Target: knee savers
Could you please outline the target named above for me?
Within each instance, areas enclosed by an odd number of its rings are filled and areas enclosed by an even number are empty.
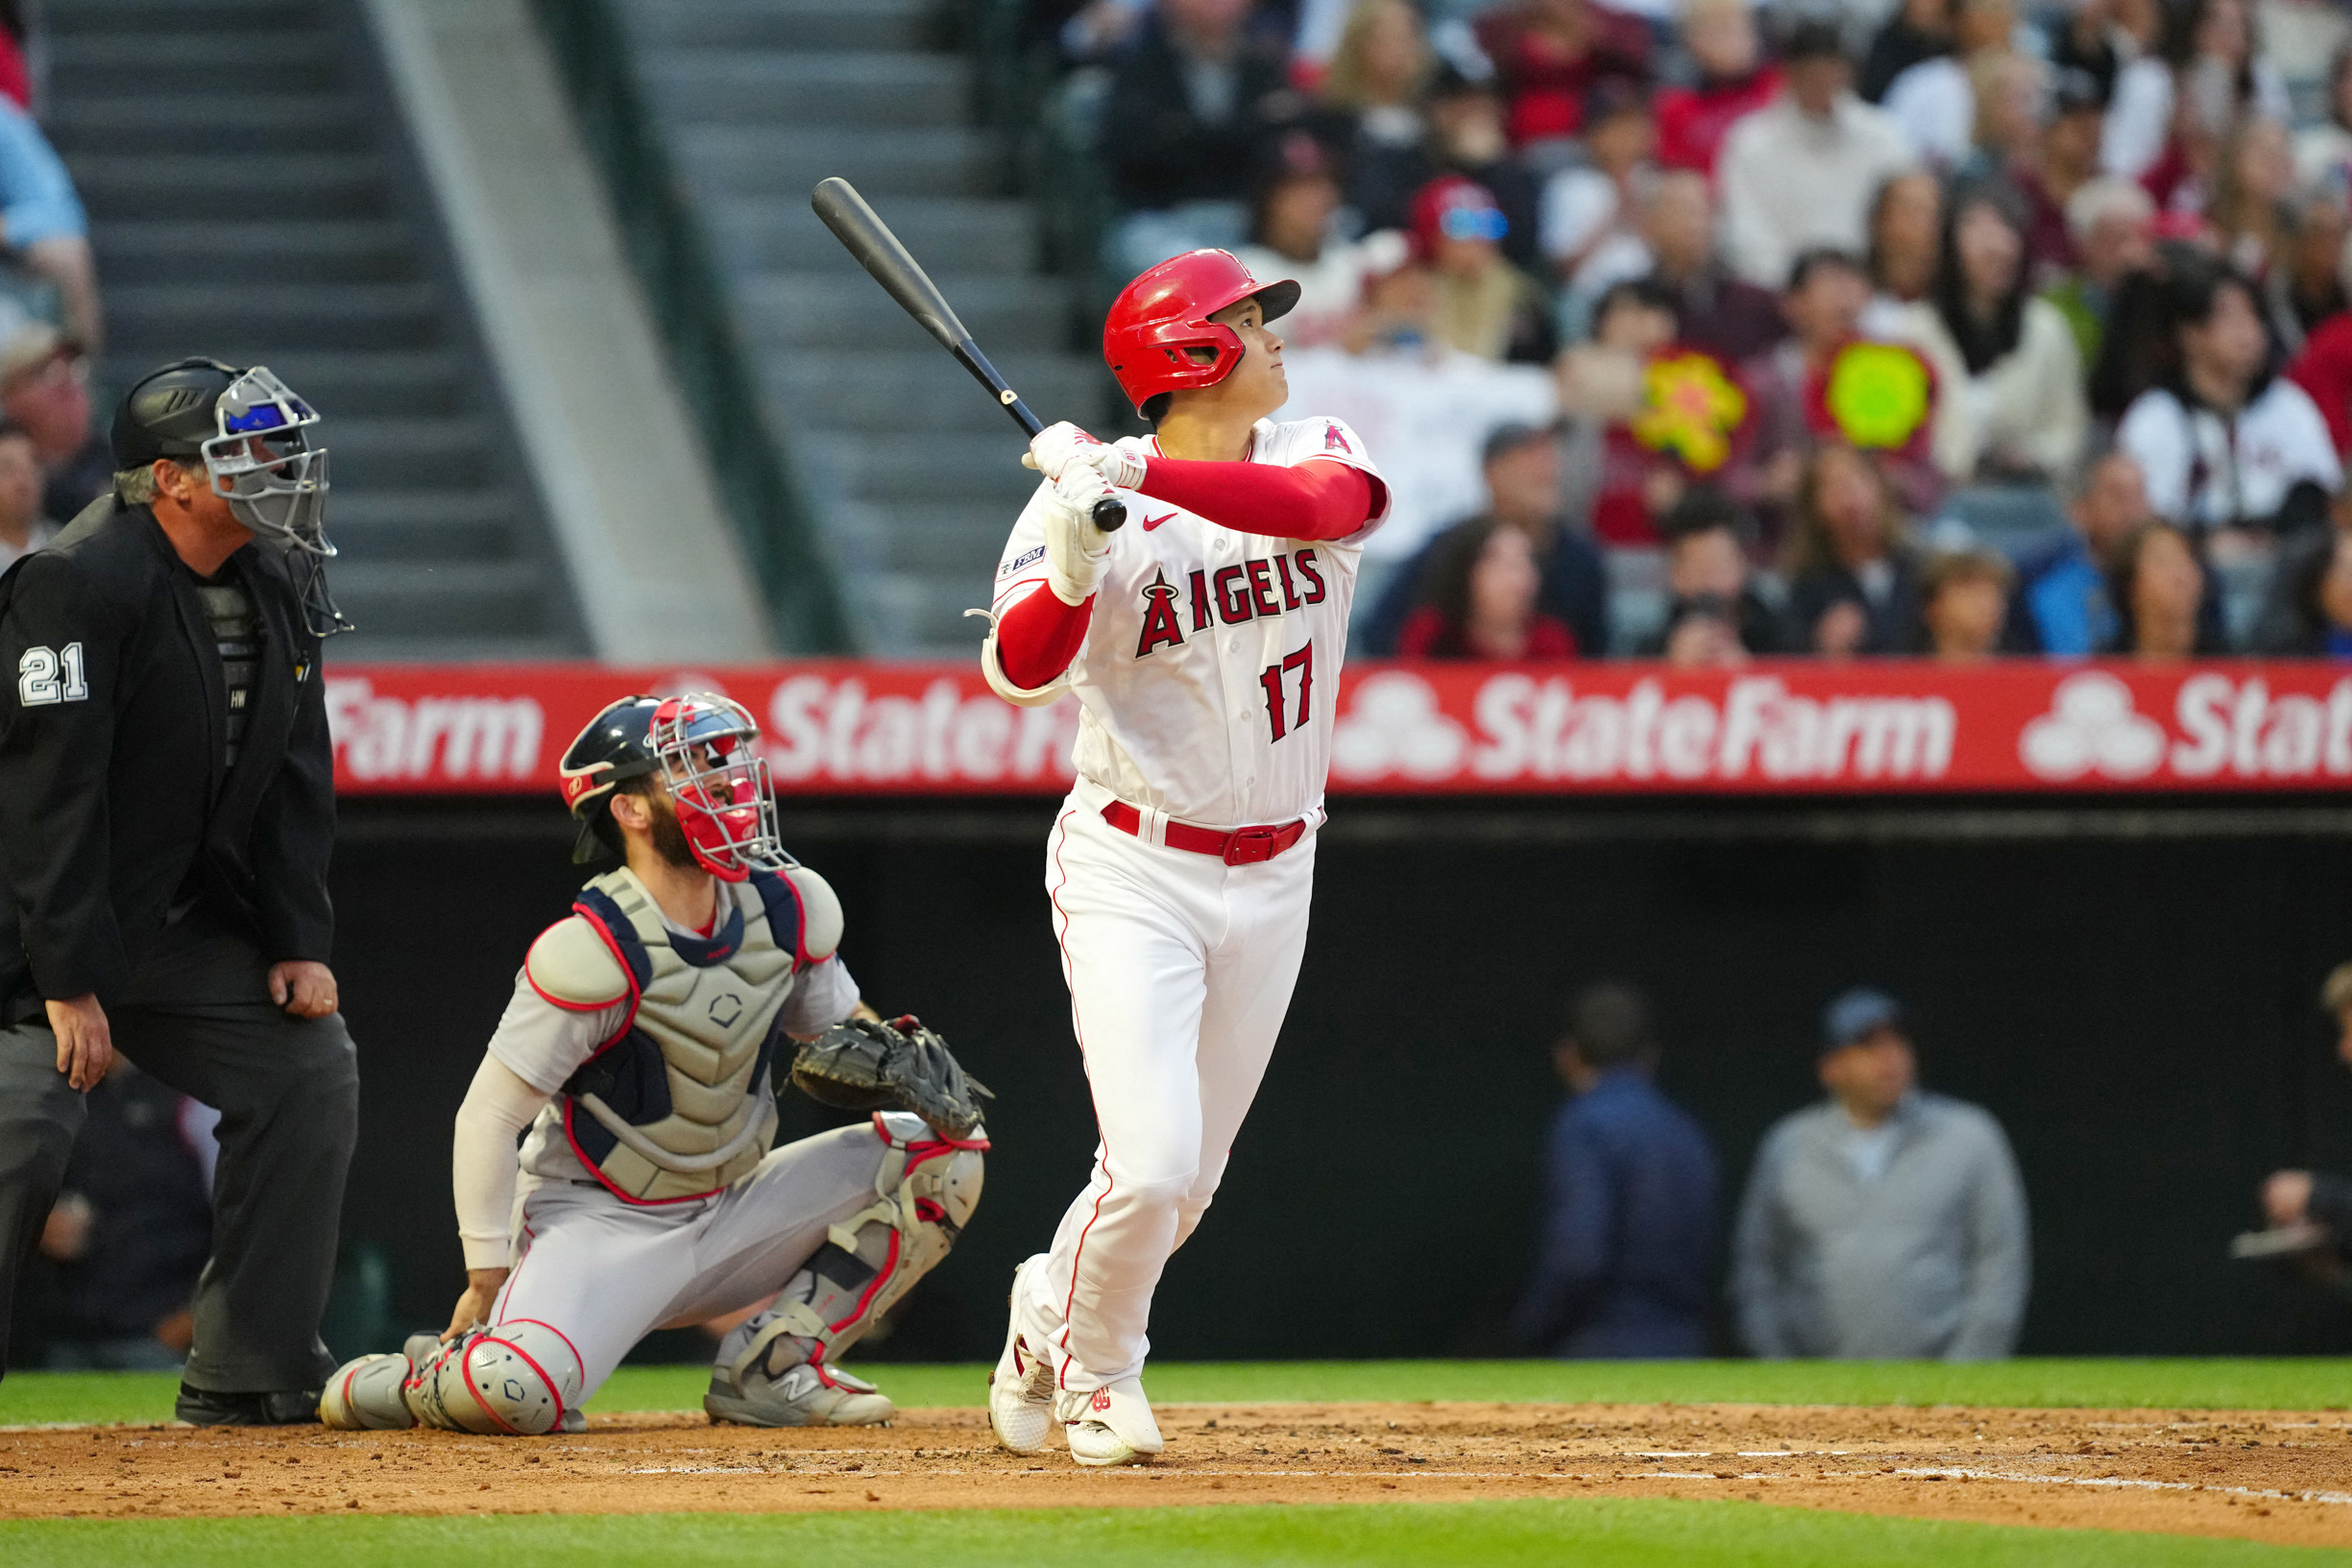
[[[426,1425],[483,1435],[539,1435],[555,1430],[580,1396],[585,1371],[570,1340],[553,1327],[532,1319],[501,1323],[465,1336],[418,1368],[406,1387],[408,1402]]]
[[[394,1430],[424,1424],[444,1430],[483,1435],[541,1435],[557,1429],[580,1396],[585,1374],[576,1352],[559,1331],[533,1319],[478,1330],[444,1346],[424,1335],[411,1340],[411,1353],[362,1357],[338,1369],[323,1393],[319,1413],[324,1425],[340,1430]]]

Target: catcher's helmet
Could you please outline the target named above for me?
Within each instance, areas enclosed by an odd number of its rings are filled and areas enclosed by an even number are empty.
[[[141,469],[161,458],[203,462],[213,492],[226,498],[238,522],[285,550],[303,593],[306,625],[321,638],[352,628],[335,608],[326,583],[324,564],[337,553],[324,532],[323,510],[328,488],[327,448],[313,442],[319,416],[264,366],[241,370],[200,356],[163,366],[133,384],[117,407],[109,436],[116,470]]]
[[[754,869],[771,869],[788,862],[781,848],[765,760],[757,752],[758,724],[740,705],[715,693],[691,693],[675,697],[630,696],[606,706],[575,737],[562,759],[558,778],[564,800],[581,826],[572,856],[575,864],[620,852],[620,836],[611,815],[611,796],[624,783],[659,772],[667,788],[690,852],[703,868],[724,880],[740,881]]]
[[[1103,355],[1126,396],[1141,414],[1149,398],[1166,392],[1214,385],[1229,374],[1245,351],[1237,332],[1208,318],[1241,301],[1256,297],[1269,323],[1290,311],[1299,299],[1300,285],[1291,279],[1260,284],[1238,258],[1224,250],[1204,249],[1179,254],[1146,271],[1124,289],[1107,313],[1103,334]],[[1210,349],[1216,357],[1208,364],[1196,364],[1187,350]]]

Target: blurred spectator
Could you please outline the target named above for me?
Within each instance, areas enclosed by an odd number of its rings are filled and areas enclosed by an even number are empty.
[[[100,351],[103,340],[99,295],[85,215],[67,171],[33,118],[13,102],[0,96],[0,240],[21,269],[57,289],[64,332],[90,352]]]
[[[1692,479],[1723,467],[1737,436],[1745,400],[1720,364],[1690,351],[1672,351],[1676,324],[1673,297],[1647,281],[1616,283],[1603,296],[1595,313],[1593,342],[1568,350],[1560,360],[1562,408],[1574,420],[1570,460],[1577,471],[1595,476],[1588,508],[1590,533],[1604,544],[1647,546],[1659,543],[1657,519],[1675,505]]]
[[[1511,264],[1500,249],[1510,223],[1488,190],[1466,178],[1448,175],[1434,181],[1414,198],[1412,236],[1418,254],[1428,262],[1434,297],[1436,337],[1452,348],[1489,360],[1548,364],[1558,347],[1550,302],[1536,281]]]
[[[1403,257],[1403,236],[1389,231],[1350,242],[1334,233],[1342,197],[1326,155],[1309,134],[1294,132],[1281,139],[1276,162],[1261,183],[1255,203],[1250,243],[1234,253],[1257,278],[1293,278],[1300,284],[1299,302],[1283,320],[1284,343],[1297,349],[1339,340],[1360,308],[1367,279],[1376,272],[1393,269]]]
[[[1972,150],[1955,171],[1964,178],[2013,178],[2020,169],[2029,169],[2039,157],[2051,94],[2049,67],[2040,58],[2011,48],[1980,52],[1970,60],[1969,70],[1976,112],[1972,132]]]
[[[2008,52],[2017,26],[2013,0],[1952,0],[1952,49],[1908,66],[1890,83],[1880,103],[1903,129],[1916,157],[1936,167],[1952,171],[1967,159],[1976,142],[1979,116],[1976,77],[1988,56]]]
[[[2352,311],[2340,311],[2316,325],[2284,373],[2307,393],[2323,419],[2340,460],[2352,456]],[[2352,271],[2352,248],[2344,255],[2347,271]]]
[[[2126,278],[2149,266],[2155,205],[2143,188],[2130,181],[2102,177],[2085,183],[2066,201],[2066,227],[2076,263],[2073,271],[2049,288],[2045,296],[2065,315],[2075,337],[2080,363],[2088,367],[2099,363],[2105,331],[2118,293]]]
[[[1462,528],[1490,522],[1516,530],[1527,538],[1539,572],[1535,606],[1541,615],[1566,628],[1574,651],[1594,658],[1606,653],[1609,638],[1605,576],[1600,555],[1588,538],[1564,522],[1560,447],[1551,431],[1524,423],[1504,423],[1487,436],[1481,465],[1488,491],[1487,509],[1479,516],[1438,536],[1389,577],[1363,626],[1364,645],[1377,657],[1397,653],[1408,620],[1424,600],[1423,586],[1435,564]]]
[[[1842,444],[1823,444],[1806,464],[1798,498],[1797,524],[1786,553],[1791,615],[1812,651],[1831,658],[1911,653],[1921,645],[1919,571],[1889,487],[1869,456]]]
[[[1398,638],[1397,655],[1408,659],[1464,659],[1530,662],[1576,658],[1575,637],[1565,623],[1539,609],[1540,575],[1526,534],[1488,518],[1458,525],[1438,540],[1419,580],[1419,601],[1405,619]]]
[[[2340,47],[2332,60],[2327,77],[2326,120],[2299,131],[2294,139],[2294,163],[2297,185],[2305,190],[2327,194],[2340,204],[2352,205],[2352,42]]]
[[[2013,1351],[2025,1306],[2030,1267],[2025,1194],[2008,1143],[1998,1122],[1980,1108],[1917,1089],[1916,1060],[1898,1002],[1882,992],[1861,989],[1841,994],[1828,1008],[1817,1073],[1829,1098],[1782,1120],[1764,1136],[1741,1207],[1734,1248],[1734,1293],[1742,1338],[1758,1356],[1972,1360],[2005,1357]]]
[[[1709,485],[1692,488],[1661,523],[1667,546],[1668,609],[1661,632],[1637,651],[1641,657],[1661,658],[1680,668],[1727,667],[1743,663],[1750,657],[1804,651],[1804,645],[1791,639],[1782,610],[1766,592],[1740,536],[1736,512],[1721,493]]]
[[[2352,1250],[2352,1177],[2310,1170],[2280,1170],[2266,1178],[2259,1196],[2267,1221],[2274,1228],[2315,1223],[2327,1229],[2340,1255]],[[2352,963],[2339,965],[2325,977],[2319,999],[2321,1008],[2335,1019],[2340,1034],[2335,1053],[2345,1065],[2352,1066]]]
[[[1866,258],[1874,295],[1865,322],[1881,330],[1900,325],[1902,308],[1927,301],[1933,294],[1942,258],[1944,188],[1936,176],[1922,169],[1896,174],[1881,183],[1870,209]]]
[[[2165,52],[2170,34],[2168,0],[2116,0],[2106,36],[2114,61],[2114,75],[2106,84],[2109,109],[2101,137],[2100,166],[2103,174],[2135,181],[2162,151],[2163,138],[2169,132],[2172,93],[2171,63]],[[2148,142],[2151,123],[2155,139]],[[2062,57],[2061,63],[2075,62]]]
[[[55,1368],[179,1369],[194,1336],[190,1304],[211,1242],[210,1185],[218,1149],[212,1135],[218,1115],[148,1076],[120,1057],[87,1099],[87,1116],[39,1246],[44,1257],[60,1266],[61,1320],[50,1325],[47,1363]]]
[[[2277,602],[2259,634],[2257,652],[2285,656],[2352,660],[2352,532],[2328,528],[2298,546],[2280,568]]]
[[[1739,367],[1752,404],[1742,446],[1725,479],[1735,502],[1755,512],[1770,542],[1783,537],[1806,454],[1818,439],[1848,440],[1831,391],[1846,352],[1864,338],[1861,328],[1870,296],[1868,279],[1855,257],[1839,251],[1807,252],[1796,261],[1781,306],[1792,334],[1770,352]],[[1906,509],[1925,517],[1941,502],[1942,485],[1929,444],[1934,394],[1923,356],[1902,350],[1924,391],[1909,431],[1875,430],[1870,433],[1885,447],[1878,456]]]
[[[1581,133],[1586,97],[1596,83],[1612,76],[1646,84],[1650,77],[1651,33],[1644,21],[1590,0],[1516,0],[1491,10],[1475,23],[1477,41],[1494,66],[1506,97],[1508,136],[1515,147]]]
[[[1947,478],[1957,485],[1978,480],[2067,482],[2079,459],[2089,421],[2077,347],[2066,318],[2053,304],[2030,294],[2022,205],[2002,187],[1982,184],[1958,193],[1950,204],[1943,240],[1943,258],[1932,305],[1912,306],[1904,335],[1919,345],[1936,371],[1940,391],[1935,421],[1934,458]]]
[[[2102,140],[2102,163],[2107,172],[2146,181],[2160,201],[2192,173],[2198,138],[2218,139],[2249,111],[2284,124],[2291,115],[2284,81],[2261,57],[2248,0],[2191,0],[2172,13],[2161,59],[2137,60],[2120,71]]]
[[[1570,336],[1583,336],[1591,304],[1611,282],[1647,271],[1647,249],[1639,231],[1639,217],[1647,181],[1656,173],[1650,162],[1657,135],[1648,102],[1637,88],[1621,81],[1606,81],[1594,87],[1586,110],[1585,162],[1561,170],[1546,182],[1542,198],[1540,242],[1553,275],[1565,284],[1565,328]]]
[[[2280,204],[2284,249],[2265,279],[2267,320],[2277,341],[2288,354],[2299,353],[2316,328],[2352,305],[2342,279],[2347,236],[2352,230],[2343,203],[2333,194],[2314,190]]]
[[[1958,665],[1980,664],[2000,651],[2016,574],[2007,560],[1996,551],[1975,548],[1945,552],[1932,558],[1923,573],[1921,591],[1925,652],[1943,663]]]
[[[2053,656],[2084,657],[2112,647],[2118,639],[2119,624],[2109,589],[2129,541],[2150,519],[2144,479],[2137,463],[2125,451],[2108,450],[2087,466],[2069,508],[2070,529],[2064,537],[2022,563],[2019,604],[2037,648]]]
[[[1704,176],[1679,169],[1660,175],[1646,204],[1643,232],[1652,265],[1649,280],[1668,293],[1676,303],[1677,340],[1734,367],[1771,349],[1787,335],[1787,326],[1775,294],[1731,275],[1715,254],[1712,196]]]
[[[1780,287],[1798,253],[1829,246],[1859,253],[1866,242],[1866,205],[1884,179],[1915,161],[1902,129],[1886,112],[1860,102],[1850,89],[1851,68],[1834,26],[1808,20],[1793,30],[1786,53],[1784,88],[1771,104],[1736,123],[1726,139],[1718,170],[1727,254],[1737,273],[1761,286]]]
[[[2158,0],[2075,0],[2061,18],[2046,30],[2049,62],[2060,74],[2079,73],[2090,80],[2102,105],[2112,99],[2124,50],[2132,47],[2130,31],[2119,24],[2119,15],[2127,5],[2153,12]]]
[[[1253,0],[1158,0],[1119,62],[1106,103],[1101,139],[1118,200],[1128,214],[1110,235],[1111,257],[1129,277],[1173,254],[1202,245],[1233,246],[1244,238],[1246,199],[1253,172],[1278,127],[1296,118],[1300,105],[1287,84],[1287,62],[1282,53],[1251,37],[1245,27]]]
[[[2099,177],[2097,150],[2105,105],[2093,79],[2077,69],[2058,73],[2050,116],[2039,132],[2029,156],[2012,159],[2006,169],[1991,171],[2009,180],[2020,192],[2026,205],[2026,244],[2036,287],[2047,286],[2078,266],[2080,257],[2069,224],[2069,205],[2078,192]]]
[[[2288,533],[2324,520],[2327,500],[2341,487],[2341,471],[2326,422],[2305,391],[2291,380],[2267,374],[2269,347],[2254,287],[2234,270],[2207,266],[2173,277],[2167,291],[2175,328],[2178,372],[2133,401],[2118,428],[2117,442],[2140,463],[2156,515],[2198,530],[2258,529]]]
[[[2207,218],[2231,264],[2251,277],[2262,278],[2286,248],[2285,205],[2293,183],[2291,153],[2283,124],[2258,115],[2241,120],[2222,142]]]
[[[1603,984],[1583,991],[1571,1007],[1567,1032],[1552,1050],[1555,1070],[1572,1096],[1554,1118],[1544,1152],[1541,1228],[1535,1272],[1514,1317],[1518,1339],[1530,1351],[1561,1357],[1657,1359],[1703,1356],[1715,1220],[1716,1172],[1712,1151],[1697,1123],[1653,1086],[1660,1051],[1645,1001],[1628,986]]]
[[[2115,639],[2102,651],[2150,661],[2170,661],[2226,653],[2216,593],[2191,535],[2170,522],[2156,520],[2144,525],[2128,539],[2119,552],[2108,593],[2118,617]]]
[[[1349,173],[1350,193],[1367,222],[1374,227],[1401,227],[1410,193],[1433,176],[1424,147],[1426,129],[1418,102],[1435,64],[1417,9],[1407,0],[1354,0],[1318,94],[1319,121]]]
[[[1658,133],[1658,160],[1662,167],[1712,176],[1723,142],[1734,122],[1766,106],[1782,87],[1780,68],[1763,60],[1759,36],[1750,0],[1690,0],[1681,18],[1681,36],[1698,75],[1694,85],[1661,89],[1654,104]]]
[[[4,571],[15,560],[47,544],[59,531],[58,524],[44,514],[42,507],[42,478],[37,454],[30,435],[19,427],[0,422],[0,571]]]
[[[1502,101],[1492,82],[1473,80],[1447,65],[1440,65],[1423,106],[1430,132],[1424,145],[1428,164],[1419,178],[1377,202],[1360,191],[1356,202],[1369,227],[1409,229],[1413,197],[1430,180],[1448,173],[1464,176],[1485,188],[1503,211],[1510,226],[1502,241],[1504,253],[1515,265],[1532,271],[1540,267],[1539,224],[1540,183],[1513,155],[1505,133]]]
[[[112,453],[105,435],[94,430],[88,385],[88,360],[82,349],[46,324],[18,318],[16,326],[0,345],[0,417],[28,432],[40,460],[43,476],[43,513],[63,524],[112,487]]]
[[[1950,55],[1953,48],[1952,0],[1900,0],[1875,35],[1859,69],[1856,85],[1860,96],[1874,104],[1882,104],[1892,84],[1907,70],[1928,60]]]

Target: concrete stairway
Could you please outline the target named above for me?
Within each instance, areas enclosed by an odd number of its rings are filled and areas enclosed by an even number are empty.
[[[446,265],[430,204],[413,173],[400,123],[378,81],[370,36],[350,0],[44,0],[51,57],[46,124],[89,210],[109,336],[98,375],[102,421],[122,388],[153,365],[192,353],[270,366],[323,412],[332,465],[328,528],[343,553],[330,577],[343,609],[361,630],[332,645],[337,660],[568,656],[587,652],[568,586],[462,296]]]
[[[985,603],[996,555],[1035,477],[1018,465],[1024,443],[1009,420],[849,258],[809,209],[810,189],[828,174],[849,178],[903,239],[1010,381],[1044,418],[1092,419],[1101,397],[1097,370],[1062,349],[1070,299],[1060,283],[1036,274],[1033,216],[1023,201],[994,198],[983,140],[967,127],[968,63],[922,46],[926,0],[618,0],[635,40],[646,98],[710,230],[776,424],[806,486],[871,648],[884,654],[969,653],[981,629],[959,612]]]

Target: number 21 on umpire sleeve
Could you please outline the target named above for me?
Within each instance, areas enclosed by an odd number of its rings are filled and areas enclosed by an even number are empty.
[[[18,690],[20,706],[27,707],[84,701],[90,695],[85,679],[83,645],[77,641],[54,651],[46,646],[29,646],[20,658],[18,667]]]
[[[1312,646],[1311,642],[1273,664],[1268,665],[1261,674],[1260,683],[1265,693],[1273,741],[1278,741],[1294,727],[1306,725],[1311,718],[1312,664]],[[1286,677],[1294,668],[1299,672],[1298,694],[1295,719],[1286,724],[1284,713]]]

